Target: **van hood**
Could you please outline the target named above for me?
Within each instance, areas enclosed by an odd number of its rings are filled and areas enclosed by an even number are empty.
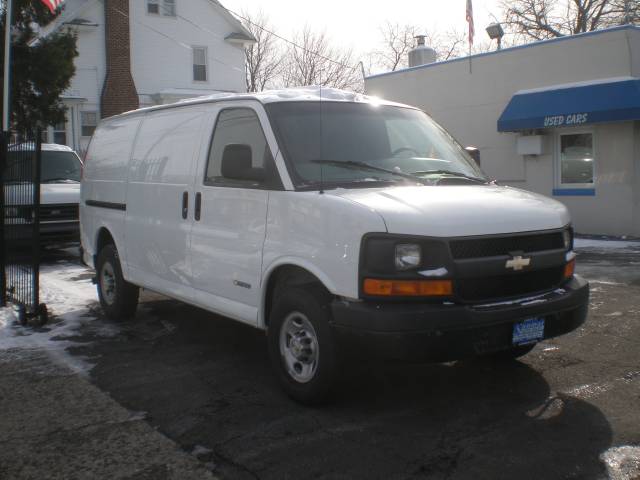
[[[532,231],[561,228],[570,222],[570,217],[567,209],[563,204],[541,195],[515,188],[493,185],[475,185],[471,186],[413,186],[367,189],[340,189],[326,192],[355,202],[375,211],[383,218],[389,233],[442,237],[467,236]]]
[[[78,204],[80,200],[80,183],[46,183],[41,185],[40,192],[41,204]]]

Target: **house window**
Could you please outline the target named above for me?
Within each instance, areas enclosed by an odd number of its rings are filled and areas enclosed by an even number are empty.
[[[67,144],[66,120],[53,126],[53,143],[63,145]]]
[[[207,82],[207,49],[204,47],[193,47],[193,80],[199,82]]]
[[[93,111],[85,111],[81,113],[81,135],[84,137],[88,137],[92,136],[94,132],[97,125],[97,112]]]
[[[176,16],[176,9],[175,0],[147,0],[147,14],[157,15],[172,16],[172,17]]]
[[[175,0],[164,0],[163,3],[163,14],[166,16],[176,16],[176,13]]]
[[[593,132],[582,132],[580,133],[559,134],[558,178],[558,182],[559,186],[574,187],[585,187],[589,188],[594,186],[595,167]]]

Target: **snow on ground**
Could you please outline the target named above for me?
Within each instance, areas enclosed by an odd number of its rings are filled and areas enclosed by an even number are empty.
[[[115,325],[106,323],[96,318],[90,308],[97,303],[96,287],[91,282],[92,273],[82,266],[65,261],[61,261],[55,264],[41,267],[40,283],[41,287],[41,302],[47,305],[49,313],[49,322],[43,327],[37,328],[20,326],[14,313],[11,308],[0,309],[0,351],[14,349],[45,349],[55,361],[68,366],[78,373],[86,374],[92,366],[84,359],[69,355],[65,351],[68,347],[80,344],[80,340],[73,338],[78,335],[78,331],[81,327],[83,334],[91,334],[103,337],[114,336],[118,331]]]
[[[621,249],[636,250],[636,251],[640,250],[640,241],[614,240],[597,239],[587,238],[574,238],[574,247],[579,250],[582,249],[592,249],[603,250],[614,249],[618,250]]]

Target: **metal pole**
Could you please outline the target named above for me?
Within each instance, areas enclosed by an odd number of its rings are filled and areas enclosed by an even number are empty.
[[[32,263],[31,267],[33,276],[32,279],[32,291],[33,313],[37,314],[39,306],[39,286],[40,242],[40,212],[41,158],[41,129],[37,128],[34,132],[36,136],[34,144],[35,150],[35,161],[33,174],[33,228]]]
[[[11,53],[11,30],[13,14],[13,0],[5,0],[5,33],[4,56],[4,74],[3,79],[4,83],[3,88],[3,131],[8,132],[10,128],[10,75]]]
[[[5,166],[7,164],[8,148],[8,134],[2,131],[0,134],[0,207],[0,306],[6,306],[7,301],[6,290],[6,260],[5,239],[6,235],[5,230],[6,227],[5,214],[4,174]]]

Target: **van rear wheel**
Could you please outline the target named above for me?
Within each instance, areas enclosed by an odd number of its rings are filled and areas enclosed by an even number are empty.
[[[97,287],[99,299],[104,312],[111,319],[117,320],[130,318],[135,315],[137,307],[139,295],[139,288],[125,280],[122,273],[119,256],[116,247],[112,244],[108,244],[99,252],[96,263],[97,281]]]
[[[271,364],[280,383],[287,394],[293,399],[304,404],[317,404],[326,400],[331,391],[337,371],[337,357],[329,326],[330,315],[328,303],[320,289],[312,286],[308,289],[298,288],[288,288],[276,298],[271,312],[268,333],[268,342]]]

